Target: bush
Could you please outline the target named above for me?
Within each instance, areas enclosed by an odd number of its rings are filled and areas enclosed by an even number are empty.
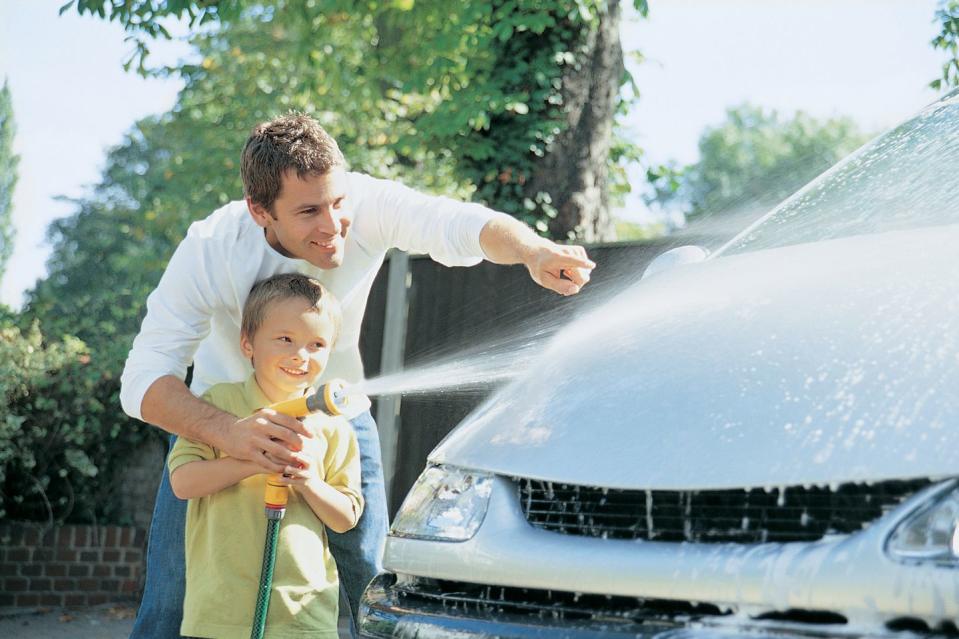
[[[76,522],[126,523],[115,502],[116,490],[114,479],[120,477],[123,462],[136,445],[151,434],[149,429],[135,427],[119,410],[117,395],[116,362],[95,362],[85,344],[75,337],[65,336],[56,341],[45,341],[39,323],[35,321],[25,330],[17,325],[14,317],[0,317],[0,519],[47,521],[51,523]]]

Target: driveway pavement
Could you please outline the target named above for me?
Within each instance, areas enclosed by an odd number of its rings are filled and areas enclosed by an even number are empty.
[[[125,604],[101,606],[79,610],[47,609],[39,609],[31,613],[0,617],[0,637],[15,637],[19,639],[127,639],[132,628],[136,610],[134,607]]]
[[[11,637],[17,639],[127,639],[132,628],[136,612],[136,608],[127,604],[101,606],[79,610],[41,609],[28,613],[0,617],[0,637]],[[340,639],[349,639],[349,633],[345,618],[340,617]]]

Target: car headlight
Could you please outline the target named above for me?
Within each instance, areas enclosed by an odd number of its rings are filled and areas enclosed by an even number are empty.
[[[449,466],[430,466],[422,473],[404,501],[394,520],[390,533],[394,536],[444,541],[465,541],[473,537],[484,520],[492,487],[492,476],[485,473],[470,471]]]
[[[890,538],[887,548],[891,555],[898,559],[931,561],[959,565],[959,489],[954,484],[952,490],[948,490],[934,499],[930,505],[919,510],[900,524]]]

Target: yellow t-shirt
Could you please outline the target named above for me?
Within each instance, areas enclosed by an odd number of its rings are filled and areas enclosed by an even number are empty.
[[[262,564],[267,522],[264,511],[265,474],[258,474],[207,497],[189,500],[186,521],[186,588],[181,629],[183,636],[249,639]],[[281,521],[270,605],[264,634],[267,639],[296,638],[337,639],[338,573],[329,549],[323,524],[296,490],[291,489],[285,516]],[[352,499],[358,516],[362,510],[359,447],[348,420],[313,414],[303,421],[316,435],[309,443],[315,458],[322,461],[324,477],[329,484]],[[242,418],[269,404],[252,375],[246,382],[215,385],[202,396],[213,405]],[[188,462],[225,457],[221,450],[179,437],[168,459],[169,472]]]

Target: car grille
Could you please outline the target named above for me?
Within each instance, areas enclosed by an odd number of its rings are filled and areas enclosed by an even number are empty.
[[[860,530],[919,490],[931,484],[930,480],[883,481],[872,484],[842,484],[834,488],[790,486],[772,490],[740,489],[691,491],[625,490],[580,486],[516,478],[522,506],[529,524],[539,528],[572,535],[618,539],[708,543],[748,543],[815,541],[834,534],[847,534]]]
[[[531,616],[568,622],[590,622],[598,620],[638,623],[679,624],[696,618],[724,616],[731,613],[711,604],[664,600],[640,599],[633,597],[576,593],[563,591],[508,587],[439,580],[416,577],[404,583],[396,583],[392,589],[410,604],[420,600],[442,605],[444,608],[470,615],[499,615],[506,614]]]

